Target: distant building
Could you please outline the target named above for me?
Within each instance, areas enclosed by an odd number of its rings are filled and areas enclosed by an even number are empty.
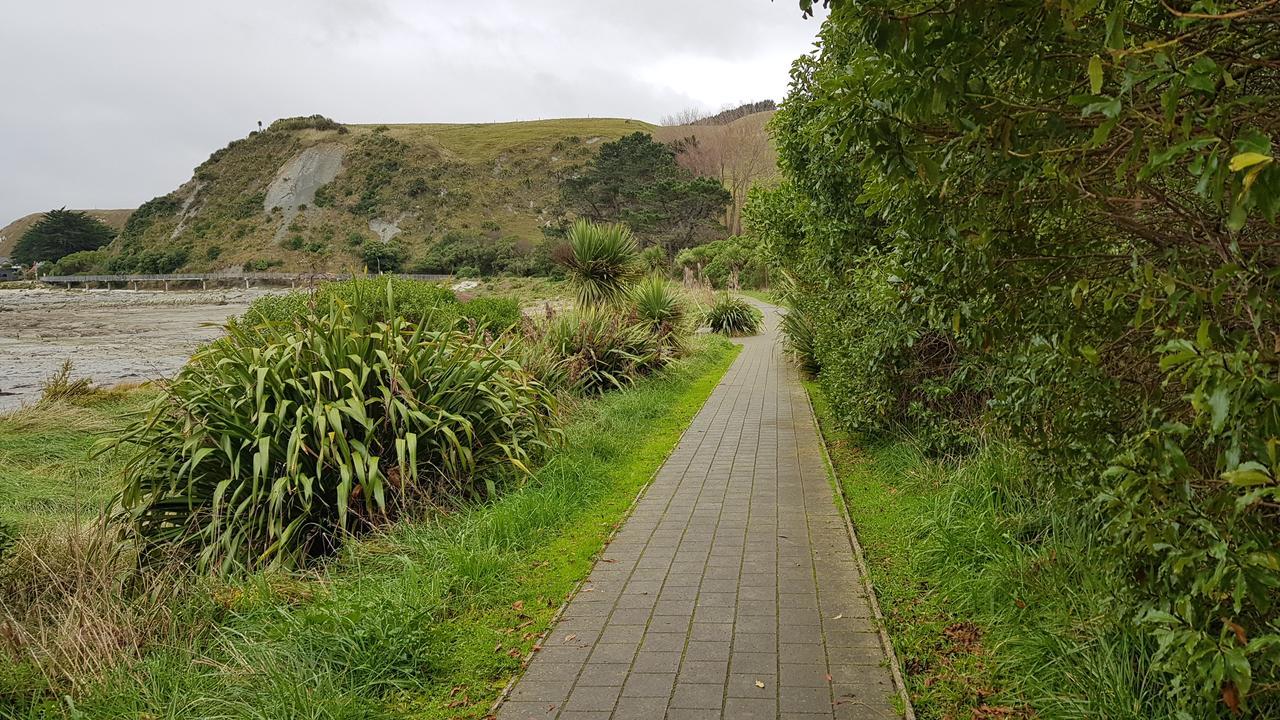
[[[23,269],[17,265],[0,264],[0,281],[22,280],[23,276]]]

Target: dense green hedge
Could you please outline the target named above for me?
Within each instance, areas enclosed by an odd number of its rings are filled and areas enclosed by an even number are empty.
[[[946,448],[995,426],[1032,445],[1046,482],[1080,500],[1081,522],[1095,522],[1127,587],[1117,588],[1126,616],[1148,632],[1156,665],[1168,674],[1170,691],[1189,718],[1239,710],[1263,715],[1280,704],[1280,532],[1277,528],[1280,464],[1280,166],[1271,142],[1280,131],[1280,13],[1269,3],[1120,1],[953,3],[874,0],[832,3],[818,53],[796,61],[791,93],[773,123],[786,183],[753,199],[749,218],[795,281],[793,301],[810,319],[823,384],[844,424],[863,432],[910,425]]]

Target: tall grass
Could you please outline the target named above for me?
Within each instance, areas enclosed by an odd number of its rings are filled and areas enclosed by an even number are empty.
[[[1064,507],[1074,500],[1053,495],[1036,482],[1035,470],[1012,442],[992,440],[971,456],[934,461],[908,439],[859,449],[833,428],[819,395],[814,395],[835,466],[868,559],[872,579],[881,600],[918,715],[923,718],[974,717],[1131,718],[1173,717],[1174,710],[1149,662],[1153,647],[1113,612],[1112,585],[1095,539],[1097,527],[1070,519],[1081,515]]]
[[[204,629],[186,613],[194,608],[186,605],[193,579],[187,566],[176,562],[155,565],[150,572],[139,574],[133,549],[119,542],[103,517],[86,524],[66,522],[28,530],[17,536],[0,561],[0,657],[9,657],[8,673],[0,672],[0,706],[36,685],[81,689],[96,682],[116,668],[139,661],[153,641],[163,637],[173,642],[199,634]]]

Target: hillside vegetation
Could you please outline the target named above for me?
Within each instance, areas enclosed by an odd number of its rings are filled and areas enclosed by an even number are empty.
[[[120,236],[90,264],[121,272],[163,272],[181,268],[197,271],[285,269],[327,271],[358,269],[380,256],[378,246],[395,246],[406,270],[432,245],[444,241],[510,242],[527,249],[540,243],[543,228],[556,222],[559,181],[593,156],[599,145],[634,132],[653,129],[645,122],[621,119],[570,119],[490,124],[343,125],[315,116],[278,121],[213,153],[179,189],[144,203],[123,227]]]

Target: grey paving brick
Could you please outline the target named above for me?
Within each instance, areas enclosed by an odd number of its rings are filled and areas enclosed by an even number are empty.
[[[671,694],[676,678],[676,673],[632,673],[627,679],[622,691],[622,697],[649,697],[668,698]]]
[[[731,697],[726,700],[724,708],[724,717],[736,720],[775,720],[777,716],[777,701],[774,697],[754,698]]]
[[[681,652],[641,652],[636,657],[632,668],[632,672],[652,672],[657,673],[676,672],[680,666]]]
[[[621,687],[611,686],[577,686],[564,704],[563,711],[572,711],[603,712],[608,716],[612,711],[621,691]]]
[[[727,676],[728,660],[686,660],[680,666],[680,677],[687,683],[716,683],[723,684]]]
[[[776,673],[778,668],[778,655],[773,652],[739,652],[735,650],[730,659],[730,668],[732,673],[759,674],[763,673],[772,674]]]
[[[583,668],[581,673],[578,677],[577,686],[622,686],[630,670],[630,663],[593,663],[589,662]],[[528,674],[522,679],[522,683],[527,680]]]
[[[779,708],[786,717],[793,713],[833,713],[833,707],[830,688],[799,687],[785,686],[779,688]]]
[[[718,709],[722,707],[724,699],[724,685],[719,683],[708,683],[692,684],[678,683],[675,687],[669,707],[677,708]]]
[[[812,720],[896,718],[891,699],[895,690],[841,514],[834,502],[814,425],[796,370],[785,361],[778,339],[776,311],[766,307],[766,333],[740,341],[745,347],[657,474],[496,715],[499,720],[526,720],[532,718],[637,720],[714,718]]]
[[[774,698],[777,694],[777,675],[770,673],[735,673],[729,675],[727,693],[729,697],[745,697],[754,698],[763,697]]]
[[[606,644],[602,643],[596,645],[590,657],[591,662],[604,664],[621,663],[629,664],[633,659],[637,651],[636,643],[628,643]]]

